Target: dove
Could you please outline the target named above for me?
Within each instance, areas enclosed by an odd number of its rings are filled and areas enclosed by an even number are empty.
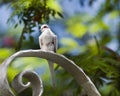
[[[50,28],[47,24],[43,24],[41,27],[41,32],[42,32],[40,36],[39,37],[39,43],[41,50],[45,51],[56,52],[57,48],[57,36],[52,32]],[[55,77],[54,66],[54,62],[48,60],[48,62],[50,70],[52,80],[52,84],[54,88],[56,86],[55,81]]]

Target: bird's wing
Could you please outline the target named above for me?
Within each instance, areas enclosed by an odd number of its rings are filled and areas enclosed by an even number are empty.
[[[42,46],[42,42],[43,44],[41,36],[39,36],[39,41],[40,49]]]
[[[55,34],[54,39],[54,52],[58,51],[57,50],[58,44],[57,40],[57,36]]]

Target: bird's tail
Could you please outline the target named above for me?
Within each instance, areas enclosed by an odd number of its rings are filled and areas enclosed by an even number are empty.
[[[55,76],[54,67],[54,63],[52,61],[48,61],[50,71],[52,80],[52,84],[54,88],[56,85]]]

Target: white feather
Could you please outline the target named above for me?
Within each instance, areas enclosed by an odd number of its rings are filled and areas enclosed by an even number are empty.
[[[39,37],[39,44],[41,49],[45,51],[49,51],[56,52],[57,48],[57,37],[50,29],[48,25],[44,25],[41,27],[42,31],[41,29],[42,33]],[[54,63],[50,61],[48,61],[51,74],[52,82],[53,87],[55,87],[55,78],[54,67]],[[47,28],[44,28],[44,26],[47,26]]]

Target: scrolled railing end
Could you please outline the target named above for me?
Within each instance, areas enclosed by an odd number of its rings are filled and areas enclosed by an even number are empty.
[[[51,52],[47,52],[40,50],[24,50],[15,53],[3,62],[0,66],[0,96],[15,96],[13,92],[12,92],[7,79],[7,69],[9,65],[15,58],[22,57],[38,57],[46,59],[56,63],[57,64],[62,67],[69,73],[73,76],[78,83],[83,89],[85,93],[89,96],[101,96],[97,89],[90,79],[79,66],[78,67],[75,63],[64,56],[56,53]],[[18,93],[23,91],[23,90],[27,88],[31,85],[33,90],[32,95],[33,96],[41,96],[43,92],[43,88],[42,81],[38,75],[34,72],[30,70],[25,70],[17,75],[13,81],[12,84],[13,87]],[[22,81],[22,79],[23,77],[28,79],[29,83],[28,81],[27,84],[23,84]],[[33,79],[34,77],[34,81]]]

